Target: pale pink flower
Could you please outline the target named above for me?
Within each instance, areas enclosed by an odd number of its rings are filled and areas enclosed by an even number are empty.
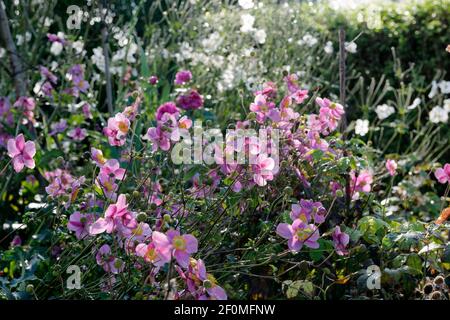
[[[77,238],[78,239],[82,239],[89,235],[89,229],[90,223],[91,225],[94,220],[94,216],[91,214],[82,214],[78,211],[70,215],[69,220],[67,226],[69,230],[74,231]]]
[[[385,166],[391,176],[393,176],[397,173],[396,172],[398,166],[396,161],[391,159],[389,159],[388,161],[387,159]]]
[[[92,160],[96,163],[98,167],[101,167],[106,163],[107,159],[103,156],[103,152],[100,150],[92,147],[91,150],[91,156]]]
[[[120,169],[120,164],[118,160],[114,159],[110,159],[101,167],[100,172],[102,174],[107,175],[112,178],[119,180],[123,179],[125,175],[125,169],[121,168]]]
[[[189,262],[190,255],[198,251],[198,243],[197,239],[193,236],[189,234],[181,235],[179,231],[171,229],[172,230],[167,231],[166,236],[162,233],[154,231],[153,236],[153,241],[158,249],[163,252],[166,252],[166,250],[170,250],[173,256],[176,260],[179,265],[185,268],[188,266]]]
[[[99,234],[104,232],[111,233],[118,228],[123,227],[133,229],[138,225],[132,214],[128,210],[128,205],[126,202],[126,198],[124,194],[120,194],[117,201],[115,204],[110,204],[105,213],[105,217],[97,219],[95,223],[91,225],[89,230],[91,235]]]
[[[87,130],[83,128],[77,127],[69,131],[67,135],[76,141],[80,141],[84,140],[87,136]]]
[[[262,186],[266,186],[267,182],[273,180],[274,176],[273,173],[275,166],[275,161],[271,158],[264,154],[261,154],[256,157],[255,164],[252,165],[253,173],[253,180],[257,185]]]
[[[446,164],[445,164],[443,168],[438,168],[435,172],[435,176],[441,184],[450,183],[450,164],[448,163]]]
[[[102,130],[108,138],[110,145],[115,146],[121,146],[125,143],[125,139],[130,127],[130,121],[125,115],[121,113],[117,113],[114,117],[108,119],[108,126]]]
[[[35,144],[33,141],[29,141],[25,142],[25,138],[24,138],[23,134],[19,134],[16,138],[9,139],[7,144],[8,154],[12,159],[13,167],[16,172],[20,172],[24,166],[31,169],[35,168],[35,162],[33,158],[36,152]]]
[[[160,149],[164,151],[168,151],[170,148],[170,144],[171,132],[170,132],[159,126],[155,127],[157,128],[153,127],[149,128],[144,138],[150,140],[152,143],[152,149],[154,152]]]

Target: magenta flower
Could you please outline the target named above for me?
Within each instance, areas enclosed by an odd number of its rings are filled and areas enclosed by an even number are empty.
[[[167,102],[159,106],[156,112],[156,120],[159,121],[163,120],[165,122],[167,118],[171,118],[172,117],[176,119],[179,115],[180,111],[175,104],[176,103],[171,102]]]
[[[192,73],[188,70],[182,70],[178,72],[177,71],[175,78],[175,84],[178,85],[183,85],[188,82],[192,79]]]
[[[305,223],[309,223],[312,217],[315,223],[323,223],[325,220],[326,210],[323,206],[321,202],[315,202],[308,200],[301,199],[299,204],[293,204],[291,207],[291,211],[290,216],[292,220],[300,219]]]
[[[267,182],[273,180],[274,174],[273,172],[275,168],[275,161],[271,158],[264,154],[261,154],[256,157],[255,164],[252,165],[253,173],[253,180],[257,185],[262,186],[266,186]]]
[[[156,85],[158,82],[159,81],[157,76],[154,75],[150,77],[149,80],[149,84],[154,85]]]
[[[314,249],[319,248],[319,244],[317,241],[320,237],[318,228],[314,225],[305,223],[299,219],[295,219],[292,225],[285,223],[280,223],[277,227],[276,233],[284,238],[288,240],[288,246],[291,251],[298,252],[305,245],[310,248]]]
[[[397,173],[396,172],[398,166],[396,161],[394,160],[389,159],[388,161],[387,159],[385,166],[391,176],[393,176]]]
[[[71,138],[76,141],[80,141],[84,140],[87,136],[87,130],[83,128],[77,127],[68,132],[67,135]]]
[[[82,239],[89,235],[89,228],[90,224],[94,221],[94,216],[91,214],[82,214],[78,211],[70,215],[68,224],[67,225],[68,229],[75,232],[77,239]]]
[[[15,235],[13,239],[10,244],[11,247],[21,246],[22,244],[22,240],[20,236],[19,235]]]
[[[116,180],[121,180],[124,178],[125,174],[125,169],[121,168],[120,169],[120,164],[118,160],[114,159],[109,159],[111,160],[106,161],[100,170],[100,174],[107,175],[111,178],[118,179]]]
[[[349,235],[341,231],[339,226],[336,226],[335,229],[332,234],[333,242],[335,249],[337,254],[342,256],[348,254],[348,252],[346,248],[350,240]]]
[[[450,183],[450,164],[448,163],[446,164],[445,164],[443,168],[438,168],[435,172],[435,176],[441,184]]]
[[[203,98],[196,90],[192,89],[188,93],[178,96],[176,102],[179,107],[185,110],[195,110],[201,108],[203,105]]]
[[[12,159],[13,167],[16,172],[20,172],[25,166],[28,168],[33,169],[35,166],[35,162],[33,158],[36,152],[35,146],[35,142],[29,141],[25,142],[23,134],[19,134],[16,138],[9,139],[7,144],[8,154]]]

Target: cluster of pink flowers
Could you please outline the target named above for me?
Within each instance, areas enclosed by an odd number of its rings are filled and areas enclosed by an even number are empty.
[[[297,204],[293,204],[291,208],[290,216],[293,221],[292,224],[286,223],[281,223],[278,225],[276,230],[277,234],[283,238],[288,240],[288,247],[291,251],[296,252],[300,251],[304,245],[315,250],[320,246],[318,242],[320,235],[318,225],[324,223],[326,218],[326,211],[321,202],[314,202],[310,200],[302,200]],[[339,226],[336,226],[332,236],[333,242],[337,255],[344,255],[348,253],[346,249],[349,242],[349,236],[345,233],[341,231]]]
[[[173,102],[166,102],[157,109],[155,117],[157,122],[157,126],[149,128],[144,138],[152,142],[152,148],[154,152],[160,149],[167,152],[171,146],[171,142],[179,141],[182,134],[192,127],[192,120],[185,116],[180,117],[180,111]]]
[[[18,98],[14,104],[14,107],[17,108],[22,111],[23,114],[25,118],[24,124],[28,121],[31,123],[35,123],[34,115],[34,111],[36,103],[34,99],[35,98],[23,96]]]
[[[359,172],[351,171],[350,174],[350,186],[352,197],[355,200],[359,198],[359,192],[368,193],[371,191],[371,185],[373,181],[373,177],[372,173],[368,170],[363,170]]]

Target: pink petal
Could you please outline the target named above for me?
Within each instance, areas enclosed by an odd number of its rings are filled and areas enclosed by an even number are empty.
[[[15,139],[9,139],[7,143],[8,155],[12,158],[13,158],[21,153],[17,148]]]
[[[36,152],[35,143],[32,141],[27,141],[25,144],[24,150],[24,154],[26,154],[31,158],[33,158]]]
[[[293,232],[292,228],[289,224],[285,223],[280,223],[277,227],[276,232],[277,234],[286,239],[288,239],[292,238],[293,234]]]
[[[21,156],[16,156],[18,157],[14,157],[12,161],[13,163],[14,170],[17,172],[19,172],[23,169],[24,165],[23,157]]]
[[[186,251],[189,253],[193,253],[197,252],[198,248],[198,243],[197,239],[193,236],[189,234],[185,235],[183,237],[186,241]]]
[[[92,224],[89,229],[89,233],[92,235],[100,234],[101,233],[105,232],[107,228],[107,224],[108,224],[104,218],[100,218]]]

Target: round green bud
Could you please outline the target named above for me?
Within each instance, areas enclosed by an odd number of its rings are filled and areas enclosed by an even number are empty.
[[[139,191],[135,190],[134,190],[132,194],[134,198],[137,198],[141,195]]]
[[[163,217],[164,221],[168,223],[171,221],[171,216],[169,214],[165,214]]]
[[[155,203],[151,203],[150,205],[150,209],[152,210],[156,210],[157,209],[157,205]]]
[[[288,187],[285,187],[283,192],[284,192],[285,195],[290,196],[293,194],[293,190],[290,186],[286,186]]]
[[[32,293],[34,292],[34,285],[32,284],[28,284],[26,287],[26,292],[31,294]]]
[[[250,120],[255,120],[256,118],[256,114],[254,112],[250,112],[249,114],[248,112],[247,119]]]
[[[203,284],[204,288],[208,289],[211,288],[212,288],[212,284],[210,280],[207,279],[203,281]]]
[[[336,196],[339,197],[343,197],[344,195],[343,191],[340,189],[336,191]]]
[[[137,221],[140,222],[145,222],[147,218],[147,214],[144,212],[140,212],[137,217]]]

